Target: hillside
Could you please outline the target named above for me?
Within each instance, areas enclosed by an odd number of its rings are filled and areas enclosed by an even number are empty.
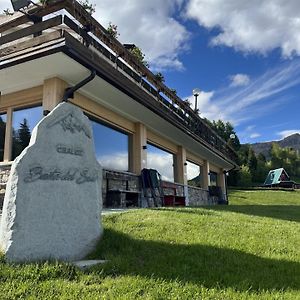
[[[270,154],[269,153],[271,149],[272,143],[277,143],[280,147],[284,148],[285,147],[289,147],[300,151],[300,134],[298,133],[291,135],[281,140],[277,141],[266,142],[258,143],[251,144],[252,147],[255,153],[257,154],[261,153],[265,155],[268,160],[270,158]]]
[[[124,213],[107,215],[103,217],[104,229],[104,237],[98,248],[90,258],[106,259],[107,263],[85,271],[80,270],[70,265],[57,262],[35,264],[13,265],[5,263],[4,258],[0,254],[0,298],[9,300],[14,299],[181,299],[267,300],[280,299],[299,299],[300,283],[300,255],[299,251],[300,239],[300,192],[280,191],[245,191],[235,190],[230,192],[230,205],[195,208],[168,208],[132,210]]]

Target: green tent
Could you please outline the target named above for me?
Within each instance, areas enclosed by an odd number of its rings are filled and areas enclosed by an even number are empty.
[[[264,183],[264,185],[276,185],[281,183],[282,182],[289,182],[290,180],[290,178],[286,172],[283,168],[279,168],[279,169],[272,170],[269,172],[267,177]]]

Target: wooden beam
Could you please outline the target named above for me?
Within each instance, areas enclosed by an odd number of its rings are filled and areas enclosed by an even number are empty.
[[[44,81],[43,92],[43,110],[46,111],[51,111],[58,104],[62,101],[65,90],[67,87],[67,83],[59,78],[55,77],[53,78],[47,79]]]
[[[66,0],[51,0],[51,4],[45,6],[43,5],[38,6],[40,7],[34,6],[32,7],[26,12],[30,15],[39,16],[41,17],[63,9],[66,4]],[[30,18],[28,16],[21,13],[16,13],[6,21],[0,25],[0,33],[2,33],[12,28],[14,28],[22,24],[26,23],[31,22]]]
[[[54,27],[62,24],[62,15],[60,15],[55,17],[39,23],[37,23],[28,27],[21,29],[18,30],[4,36],[0,37],[0,45],[2,45],[19,39],[42,31],[52,27]]]
[[[224,174],[224,170],[222,169],[221,169],[218,174],[217,177],[218,177],[217,180],[218,180],[217,184],[221,187],[222,191],[222,192],[225,198],[226,192],[226,187],[225,178],[226,174]]]
[[[31,39],[27,41],[20,42],[16,44],[3,48],[1,48],[1,60],[5,60],[5,56],[30,48],[38,46],[46,42],[58,39],[62,37],[62,32],[63,31],[59,30],[48,34],[44,34],[33,39]]]
[[[181,183],[182,184],[187,185],[187,175],[186,156],[186,150],[182,146],[178,146],[178,148],[174,161],[174,176],[175,182]]]
[[[131,121],[127,119],[115,112],[90,99],[83,95],[78,92],[75,92],[74,99],[71,99],[70,102],[78,106],[83,110],[89,115],[114,127],[120,129],[125,132],[131,134],[135,132],[135,124]]]
[[[131,167],[133,172],[137,174],[140,174],[142,169],[147,167],[147,149],[144,147],[147,146],[147,131],[145,125],[144,125],[140,123],[136,123],[135,126],[135,133],[133,137],[133,150],[132,148],[133,153],[132,158],[133,158]]]
[[[208,190],[208,188],[210,185],[210,176],[209,174],[210,170],[210,166],[209,161],[205,160],[204,159],[204,163],[202,168],[203,174],[201,174],[202,184],[201,183],[202,188]]]
[[[19,107],[23,106],[24,107],[39,104],[43,103],[42,102],[43,88],[42,86],[38,86],[36,87],[35,87],[16,92],[8,94],[3,95],[1,96],[0,105],[0,109],[1,111],[9,108],[10,107]]]

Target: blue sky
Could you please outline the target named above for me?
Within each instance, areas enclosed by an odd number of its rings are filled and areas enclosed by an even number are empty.
[[[198,100],[201,116],[211,119],[219,119],[232,122],[242,142],[251,142],[277,140],[294,132],[300,132],[300,123],[299,119],[300,103],[298,96],[300,91],[300,14],[300,0],[229,0],[164,0],[141,1],[137,0],[122,0],[122,9],[120,9],[120,0],[92,1],[96,6],[95,18],[106,27],[110,21],[118,26],[119,40],[124,43],[134,43],[142,48],[153,72],[161,71],[164,75],[168,86],[176,89],[179,96],[193,103],[192,89],[196,87],[202,90]],[[0,10],[11,6],[8,0],[0,0]]]

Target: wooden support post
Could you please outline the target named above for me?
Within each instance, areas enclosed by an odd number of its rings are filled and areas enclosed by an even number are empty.
[[[44,81],[43,92],[43,110],[46,111],[51,111],[58,104],[62,101],[65,90],[67,86],[66,82],[56,77],[54,78],[47,79]]]
[[[135,132],[133,136],[133,141],[131,149],[132,153],[131,165],[131,169],[134,173],[139,174],[140,174],[142,169],[147,167],[147,131],[146,126],[140,123],[136,123],[135,126]]]
[[[210,170],[209,161],[205,160],[204,159],[203,169],[202,167],[203,171],[202,182],[203,185],[202,185],[204,189],[208,190],[208,186],[210,186],[210,176],[209,174]]]
[[[5,136],[4,153],[3,160],[4,162],[8,162],[11,161],[12,157],[12,137],[13,129],[12,124],[13,120],[12,119],[13,115],[13,111],[12,107],[8,107],[7,110],[6,128],[5,132]]]
[[[186,150],[182,146],[178,146],[178,148],[176,156],[174,160],[174,176],[175,182],[181,183],[182,184],[187,185],[187,176],[186,157]]]
[[[224,170],[222,168],[218,174],[218,185],[221,187],[224,199],[226,198],[226,185],[225,178],[226,174],[224,174]]]

